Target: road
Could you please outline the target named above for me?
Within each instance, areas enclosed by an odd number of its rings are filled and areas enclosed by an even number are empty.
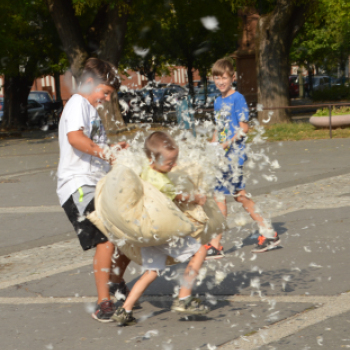
[[[134,312],[139,321],[136,326],[119,328],[114,324],[100,324],[88,316],[97,300],[92,269],[92,252],[83,253],[68,221],[58,203],[55,191],[56,184],[55,175],[59,154],[56,134],[36,134],[20,139],[0,140],[0,212],[2,224],[0,230],[0,293],[2,350],[39,349],[165,349],[265,349],[317,349],[321,346],[328,349],[349,348],[348,323],[350,319],[350,284],[347,273],[350,245],[349,239],[350,173],[349,159],[350,139],[267,143],[262,146],[271,159],[277,159],[282,168],[277,171],[278,181],[269,182],[262,177],[263,171],[254,170],[247,186],[263,213],[271,219],[282,240],[282,247],[268,253],[253,255],[250,251],[256,242],[256,229],[242,209],[230,199],[231,212],[228,219],[230,229],[225,234],[225,258],[216,262],[206,263],[207,276],[195,290],[213,309],[206,318],[181,317],[169,310],[176,281],[171,275],[185,267],[180,265],[171,268],[166,278],[161,277],[150,286],[142,300],[142,309]],[[131,264],[125,278],[130,288],[140,275],[140,267]],[[220,284],[214,275],[219,272],[227,276]]]

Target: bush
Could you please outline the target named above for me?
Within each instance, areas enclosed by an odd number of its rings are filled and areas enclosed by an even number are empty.
[[[350,100],[350,86],[341,85],[339,86],[335,86],[324,88],[323,90],[319,90],[313,91],[312,96],[313,101],[331,101]]]

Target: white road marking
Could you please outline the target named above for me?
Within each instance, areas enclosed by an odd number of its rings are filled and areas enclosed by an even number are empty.
[[[239,295],[214,295],[215,299],[218,300],[234,302],[260,302],[267,303],[272,300],[282,303],[309,303],[318,305],[336,301],[340,297],[338,296],[270,296],[262,299],[258,297]],[[95,301],[96,297],[83,296],[81,297],[42,297],[0,297],[0,304],[29,304],[62,303],[67,303],[72,302],[77,303]],[[143,301],[173,301],[172,295],[163,295],[146,295],[140,298]]]
[[[71,270],[89,265],[92,265],[92,261],[91,258],[90,258],[81,262],[64,266],[61,267],[53,270],[47,271],[42,273],[34,274],[13,280],[8,281],[0,282],[0,290],[3,289],[19,284],[25,283],[36,280],[51,276],[59,273],[66,272]]]
[[[14,177],[37,174],[37,173],[46,172],[55,169],[57,170],[57,166],[48,166],[44,168],[38,168],[22,172],[15,173],[9,174],[0,174],[0,179],[6,179]]]
[[[259,329],[255,334],[235,339],[219,347],[222,350],[253,350],[265,345],[271,344],[313,325],[346,312],[350,311],[350,293],[345,293],[338,296],[272,296],[261,299],[256,296],[218,296],[218,299],[225,299],[234,302],[267,302],[272,299],[278,302],[287,302],[311,303],[318,304],[318,308],[306,310],[263,329]],[[62,298],[49,297],[21,298],[14,298],[0,297],[0,304],[11,305],[60,304],[87,303],[96,303],[96,297],[78,297],[74,298],[70,297]],[[170,295],[167,296],[147,295],[141,298],[141,301],[152,301],[156,300],[169,301],[173,299]]]
[[[334,299],[334,297],[329,297],[330,301],[326,302],[323,306],[308,312],[302,312],[279,322],[265,329],[260,329],[254,334],[250,336],[242,338],[238,338],[230,342],[219,347],[220,350],[250,350],[257,349],[262,346],[276,342],[283,338],[290,336],[308,327],[343,313],[350,311],[350,293],[344,293]]]
[[[14,207],[0,207],[0,214],[17,213],[35,213],[46,212],[44,213],[51,212],[64,212],[61,206],[57,205],[53,205],[51,206],[42,206]]]

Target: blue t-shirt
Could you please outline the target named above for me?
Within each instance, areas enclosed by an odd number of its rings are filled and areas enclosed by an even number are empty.
[[[224,98],[220,96],[215,100],[214,105],[215,118],[217,127],[218,140],[221,144],[235,135],[240,127],[239,122],[248,122],[249,118],[249,110],[243,95],[236,91],[232,94]],[[247,158],[245,151],[245,138],[242,138],[231,144],[225,155],[230,159],[230,155],[234,155],[238,156],[239,167],[243,165]]]

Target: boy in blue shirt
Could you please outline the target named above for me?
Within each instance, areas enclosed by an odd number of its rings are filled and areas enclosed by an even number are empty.
[[[212,72],[216,86],[222,95],[216,99],[214,106],[216,125],[217,126],[213,136],[212,142],[219,142],[223,149],[226,150],[226,157],[231,161],[229,167],[228,171],[223,172],[223,175],[215,190],[225,195],[233,195],[236,201],[242,203],[243,207],[258,224],[261,233],[258,239],[258,245],[251,251],[255,253],[265,252],[277,247],[280,242],[278,234],[271,228],[266,226],[263,218],[255,212],[255,202],[246,196],[245,185],[243,177],[243,165],[247,158],[245,151],[245,135],[248,131],[249,111],[244,96],[232,88],[232,84],[234,79],[234,69],[232,63],[226,59],[220,59],[213,65]],[[208,251],[207,255],[207,259],[219,258],[223,257],[223,248],[220,244],[222,233],[213,239],[206,247]],[[217,200],[217,204],[225,217],[227,216],[227,210],[226,199],[222,201]]]

